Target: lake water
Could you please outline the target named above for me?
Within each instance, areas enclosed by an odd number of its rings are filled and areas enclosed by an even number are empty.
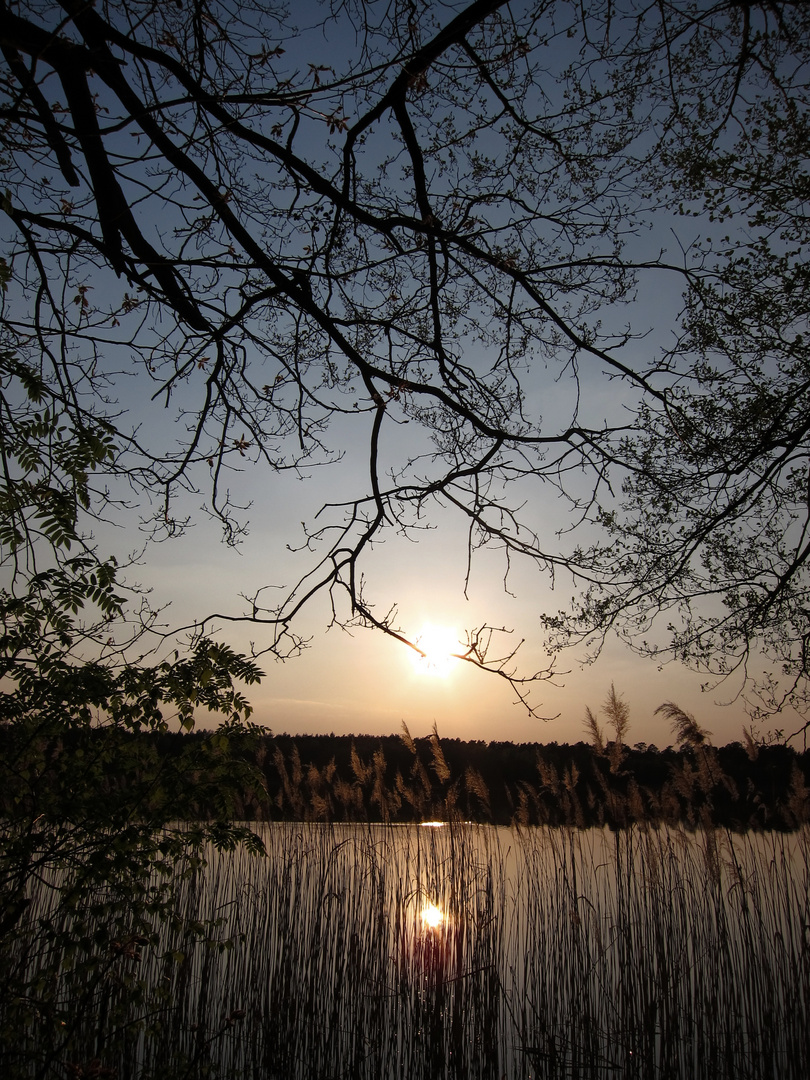
[[[505,829],[476,826],[259,826],[268,857],[208,852],[208,867],[180,885],[179,905],[185,919],[220,920],[214,941],[194,944],[180,925],[140,958],[140,976],[164,992],[161,1015],[140,1030],[116,1064],[121,1080],[175,1067],[184,1075],[295,1080],[454,1078],[490,1080],[551,1077],[802,1078],[810,1076],[810,833],[734,835],[720,831]]]

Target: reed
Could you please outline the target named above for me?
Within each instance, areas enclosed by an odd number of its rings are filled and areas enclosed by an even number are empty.
[[[177,884],[175,902],[181,917],[125,962],[153,992],[133,1003],[130,1016],[88,1007],[68,1057],[56,1062],[53,1075],[68,1076],[70,1067],[114,1069],[119,1080],[153,1077],[299,1078],[527,1080],[537,1077],[648,1077],[756,1080],[810,1076],[810,1034],[806,1020],[810,1003],[810,832],[739,834],[718,830],[634,827],[623,830],[483,827],[455,822],[440,828],[390,825],[257,824],[268,853],[263,859],[244,852],[206,852],[206,864]],[[34,903],[26,918],[25,963],[36,968],[36,921],[48,915]],[[557,778],[560,795],[570,795],[575,777]],[[193,925],[210,928],[204,936],[189,932]],[[104,1024],[117,1023],[116,1039]]]
[[[607,742],[595,714],[587,709],[585,718],[590,744],[509,747],[494,743],[483,756],[479,745],[440,741],[436,727],[428,737],[415,741],[404,725],[399,746],[393,736],[359,745],[339,739],[334,748],[299,745],[287,737],[266,754],[264,777],[270,795],[264,816],[273,820],[413,823],[430,818],[474,820],[489,824],[607,826],[615,829],[634,824],[793,829],[810,822],[810,758],[783,747],[752,742],[715,748],[693,717],[668,702],[658,712],[668,715],[679,746],[661,751],[645,744],[627,745],[629,710],[613,686],[601,710],[615,737]]]

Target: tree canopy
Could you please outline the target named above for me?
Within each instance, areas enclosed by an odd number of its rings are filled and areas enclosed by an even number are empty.
[[[611,631],[645,653],[675,657],[719,677],[751,667],[753,706],[764,712],[807,703],[808,393],[806,231],[810,14],[805,4],[690,0],[451,4],[315,2],[290,7],[253,0],[9,2],[2,0],[3,288],[4,557],[18,584],[29,580],[38,536],[62,560],[65,492],[25,459],[30,424],[48,440],[48,470],[65,454],[90,458],[101,481],[80,487],[78,518],[120,514],[134,501],[158,538],[186,525],[185,492],[203,493],[228,542],[237,542],[249,514],[228,495],[230,470],[251,464],[269,477],[336,461],[345,436],[367,446],[367,477],[356,493],[309,522],[300,580],[276,603],[262,586],[240,617],[268,625],[270,650],[285,655],[299,646],[295,617],[314,595],[329,593],[337,621],[357,620],[409,640],[394,611],[381,615],[362,573],[371,543],[389,535],[416,536],[437,506],[452,508],[469,526],[469,555],[488,545],[574,585],[573,604],[542,616],[550,646],[582,641],[595,650]],[[521,696],[533,677],[496,652],[487,626],[470,629],[466,658],[508,677]],[[569,507],[557,541],[549,543],[539,522],[552,499]],[[151,387],[143,411],[124,409],[126,379]],[[158,406],[178,419],[168,430],[147,421]]]

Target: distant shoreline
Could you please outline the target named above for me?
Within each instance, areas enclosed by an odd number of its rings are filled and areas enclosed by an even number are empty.
[[[245,816],[264,820],[408,822],[452,818],[501,824],[535,824],[621,827],[635,823],[709,825],[740,829],[791,830],[810,821],[810,753],[782,745],[746,746],[736,741],[716,748],[708,744],[660,748],[643,742],[630,746],[608,742],[601,752],[589,743],[520,743],[395,735],[267,735],[257,740],[256,760],[267,784],[268,807],[245,803]]]

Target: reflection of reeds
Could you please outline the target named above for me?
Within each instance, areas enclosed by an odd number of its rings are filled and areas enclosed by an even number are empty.
[[[140,1076],[304,1078],[345,1076],[363,1080],[426,1078],[647,1077],[759,1080],[810,1076],[808,917],[810,913],[810,832],[740,836],[721,831],[633,828],[619,832],[545,828],[495,829],[456,824],[437,829],[382,825],[349,826],[259,825],[268,857],[210,851],[208,866],[177,886],[177,903],[185,918],[155,946],[140,944],[140,977],[160,989],[160,1007],[141,1019],[134,1001],[123,1052],[103,1062],[126,1080]],[[88,1011],[74,1061],[104,1057],[103,1018]],[[446,918],[438,929],[427,928],[417,917],[425,901],[437,905]],[[183,926],[222,921],[205,943],[189,937]],[[23,925],[32,929],[39,914],[34,904]]]

